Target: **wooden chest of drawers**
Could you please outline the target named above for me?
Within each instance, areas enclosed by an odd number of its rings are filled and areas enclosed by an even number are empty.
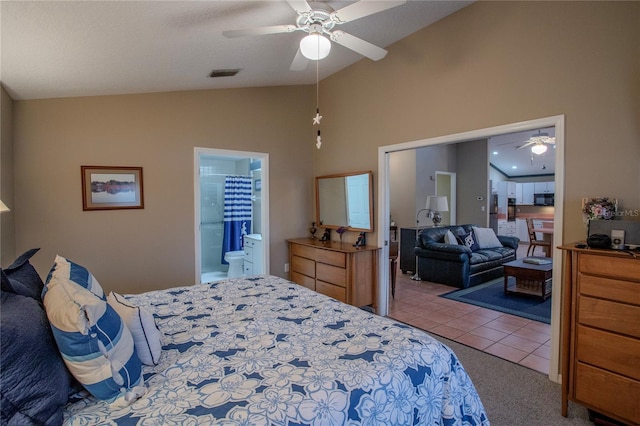
[[[333,241],[325,242],[305,238],[288,240],[290,256],[290,280],[318,292],[355,306],[375,305],[378,272],[377,264],[378,248],[369,246],[356,248],[351,245]]]
[[[563,389],[562,414],[566,416],[568,399],[615,419],[632,424],[640,424],[640,258],[635,258],[627,253],[608,250],[576,249],[572,245],[561,247],[568,251],[565,264],[565,286],[563,306],[563,354],[562,383]]]

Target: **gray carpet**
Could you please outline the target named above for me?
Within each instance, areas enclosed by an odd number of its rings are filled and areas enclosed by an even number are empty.
[[[577,404],[569,402],[569,410],[567,418],[561,416],[561,386],[550,381],[547,375],[538,372],[444,338],[430,334],[435,338],[451,348],[457,355],[473,382],[483,403],[492,426],[512,426],[517,425],[538,426],[569,425],[594,425],[589,421],[587,409]]]

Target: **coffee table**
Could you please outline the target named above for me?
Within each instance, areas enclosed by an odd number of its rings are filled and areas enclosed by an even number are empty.
[[[544,300],[551,295],[552,279],[552,266],[551,258],[543,258],[549,260],[549,263],[537,265],[538,264],[527,263],[522,259],[515,260],[504,264],[504,291],[506,295],[513,294],[521,294],[540,297]]]

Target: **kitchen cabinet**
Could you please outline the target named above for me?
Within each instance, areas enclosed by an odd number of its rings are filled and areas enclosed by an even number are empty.
[[[497,182],[497,191],[498,195],[503,196],[509,198],[516,198],[516,182],[508,181]]]
[[[525,182],[527,183],[522,183],[522,202],[519,204],[526,205],[533,205],[534,203],[535,183],[531,182]]]
[[[516,204],[519,205],[523,204],[523,184],[521,183],[516,183]]]
[[[509,236],[517,237],[516,221],[512,221],[500,220],[498,222],[498,235]]]
[[[534,185],[534,193],[554,193],[555,191],[555,182],[551,181],[552,182],[535,182]]]

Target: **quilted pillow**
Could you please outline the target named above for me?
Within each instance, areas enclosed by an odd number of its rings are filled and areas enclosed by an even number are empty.
[[[503,247],[492,228],[485,228],[473,227],[473,232],[477,243],[480,249],[489,248]]]
[[[479,249],[479,246],[476,241],[475,238],[473,231],[470,232],[465,234],[460,235],[457,237],[460,245],[464,245],[468,247],[471,251],[475,251]]]
[[[46,315],[39,302],[33,298],[2,291],[1,296],[0,334],[1,338],[0,353],[0,363],[1,399],[0,403],[1,411],[0,423],[12,425],[58,425],[63,423],[63,409],[68,400],[70,385],[72,379],[56,347]]]
[[[141,363],[135,352],[133,338],[123,321],[111,306],[92,292],[68,279],[57,277],[54,273],[47,281],[43,293],[43,303],[59,350],[66,365],[76,379],[96,398],[111,402],[122,395],[129,402],[144,393],[144,388]]]
[[[136,352],[142,363],[148,365],[158,365],[162,348],[161,339],[161,334],[156,326],[154,316],[144,309],[136,306],[127,301],[123,296],[117,293],[111,292],[107,299],[108,303],[119,315],[123,320],[133,337]]]
[[[43,287],[43,282],[36,270],[30,263],[29,260],[40,248],[35,248],[25,252],[20,256],[8,267],[3,270],[6,280],[3,281],[2,288],[3,290],[35,299],[41,302],[41,294]]]
[[[97,280],[86,268],[71,261],[61,256],[57,255],[47,278],[47,282],[53,277],[68,280],[90,291],[102,299],[106,301],[106,296],[102,288]]]

